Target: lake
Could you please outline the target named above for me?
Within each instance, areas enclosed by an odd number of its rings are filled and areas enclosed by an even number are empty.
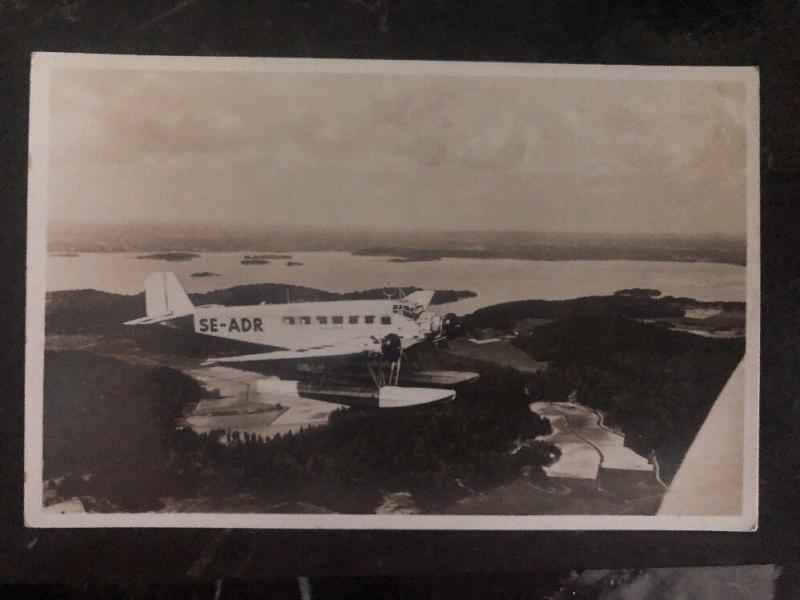
[[[550,300],[610,294],[620,289],[637,287],[660,289],[665,295],[682,296],[708,301],[745,301],[745,266],[696,262],[599,261],[538,261],[511,259],[446,258],[427,262],[393,262],[386,257],[358,256],[345,252],[293,252],[291,260],[304,264],[297,266],[287,266],[287,259],[276,259],[265,265],[240,265],[243,256],[254,252],[203,252],[199,258],[181,262],[136,258],[146,253],[88,253],[70,257],[49,254],[47,265],[47,290],[92,289],[123,294],[141,293],[146,275],[155,271],[174,271],[188,292],[203,292],[237,285],[268,282],[306,286],[334,292],[348,292],[387,286],[394,288],[408,286],[436,289],[473,290],[478,296],[435,308],[440,312],[468,313],[482,307],[507,301],[536,298]],[[192,272],[218,272],[218,277],[191,277]]]

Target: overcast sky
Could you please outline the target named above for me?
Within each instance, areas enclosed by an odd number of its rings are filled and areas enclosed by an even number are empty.
[[[51,220],[107,223],[157,221],[299,227],[472,229],[631,233],[745,233],[745,87],[736,82],[606,80],[496,77],[297,74],[258,72],[175,72],[59,68],[54,71],[51,86],[51,144],[49,206]]]

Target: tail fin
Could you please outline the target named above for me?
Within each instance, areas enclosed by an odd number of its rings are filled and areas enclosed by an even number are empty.
[[[194,310],[194,306],[173,272],[158,272],[149,274],[145,280],[145,291],[146,317],[126,322],[125,325],[139,325],[156,323],[192,314]]]
[[[193,305],[173,272],[158,272],[149,274],[145,281],[146,315],[150,317],[166,315],[177,316],[184,316],[193,312]]]

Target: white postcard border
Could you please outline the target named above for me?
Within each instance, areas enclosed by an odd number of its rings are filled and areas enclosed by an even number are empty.
[[[758,455],[760,320],[760,274],[759,83],[758,70],[753,67],[659,67],[622,65],[580,65],[324,59],[147,56],[50,53],[36,53],[32,56],[29,136],[25,370],[25,524],[30,527],[73,528],[124,527],[437,530],[673,530],[696,531],[756,531],[758,521]],[[240,71],[460,76],[500,76],[605,79],[742,81],[747,87],[749,116],[747,126],[747,294],[745,412],[742,513],[736,516],[505,515],[384,515],[318,514],[129,513],[51,514],[42,507],[44,331],[46,272],[49,107],[51,71],[58,67],[179,71]]]

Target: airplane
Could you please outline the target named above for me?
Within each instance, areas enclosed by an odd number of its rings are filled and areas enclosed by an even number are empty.
[[[375,388],[371,394],[360,393],[362,405],[384,408],[410,407],[453,399],[456,393],[453,389],[399,386],[403,352],[426,341],[438,344],[454,335],[461,328],[458,318],[452,313],[442,316],[427,310],[435,293],[430,290],[418,291],[396,299],[326,301],[242,306],[194,305],[173,272],[158,272],[149,274],[145,281],[146,316],[125,322],[129,326],[164,324],[189,325],[198,334],[235,340],[268,347],[265,352],[209,359],[202,364],[248,368],[253,365],[289,362],[307,364],[322,361],[327,369],[332,362],[358,362],[365,367]],[[261,382],[260,388],[298,397],[310,397],[340,403],[347,403],[336,390],[326,396],[323,390],[315,389],[304,382],[281,380],[274,377]]]

